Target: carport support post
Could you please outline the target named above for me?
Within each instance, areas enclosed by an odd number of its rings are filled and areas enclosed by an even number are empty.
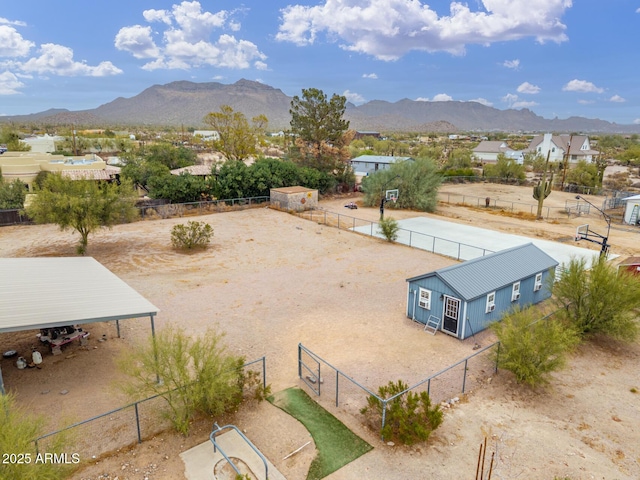
[[[120,320],[116,319],[117,336],[119,338],[121,337],[120,332],[120,328],[119,321]]]
[[[4,396],[6,394],[5,390],[4,385],[1,368],[0,369],[0,394]]]
[[[158,369],[158,356],[157,345],[156,341],[155,334],[154,315],[152,314],[150,315],[151,327],[152,335],[152,339],[154,354],[154,358],[156,366],[156,380],[158,384],[160,383],[160,379]]]

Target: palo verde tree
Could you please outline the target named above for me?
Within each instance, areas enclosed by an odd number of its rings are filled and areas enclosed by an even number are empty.
[[[500,343],[500,349],[495,351],[499,367],[511,371],[515,376],[517,382],[526,384],[532,387],[547,384],[551,373],[560,369],[565,365],[568,352],[577,344],[579,338],[574,330],[555,317],[544,319],[536,319],[534,308],[522,309],[517,308],[510,312],[499,322],[493,323],[491,327],[496,334]]]
[[[350,156],[349,145],[355,133],[349,131],[349,122],[343,118],[346,108],[346,97],[335,94],[329,100],[323,91],[315,88],[302,89],[302,96],[294,96],[291,102],[291,107],[289,111],[291,115],[291,131],[296,137],[296,150],[292,155],[295,161],[305,166],[312,167],[335,176],[340,181],[350,181],[352,174],[348,162]]]
[[[193,419],[198,413],[217,416],[236,409],[243,399],[244,394],[248,388],[257,388],[253,393],[255,398],[262,399],[261,393],[265,391],[265,385],[257,385],[257,378],[243,371],[244,357],[234,355],[228,352],[222,340],[223,335],[211,329],[207,330],[203,336],[195,338],[178,328],[168,327],[147,342],[119,359],[119,368],[130,377],[121,383],[121,387],[134,401],[161,394],[166,401],[169,409],[165,414],[178,432],[187,435]]]
[[[110,228],[117,223],[131,221],[139,214],[135,207],[136,195],[130,182],[124,181],[119,185],[115,182],[108,183],[91,180],[72,180],[57,173],[46,176],[42,189],[38,191],[26,209],[27,215],[37,223],[55,223],[63,230],[70,228],[78,232],[81,237],[77,249],[78,253],[84,255],[87,248],[89,235],[98,229],[104,227]]]
[[[624,270],[619,271],[607,261],[605,255],[594,257],[590,270],[585,259],[572,259],[563,271],[562,275],[553,288],[554,297],[567,319],[574,327],[581,337],[585,337],[600,334],[624,341],[634,341],[640,332],[639,318],[640,298],[640,281]]]
[[[438,172],[437,166],[431,159],[419,158],[414,161],[409,160],[393,163],[389,169],[381,170],[362,179],[362,189],[365,194],[364,201],[365,206],[374,206],[379,205],[386,189],[400,189],[399,196],[396,203],[387,202],[385,208],[391,208],[412,209],[430,212],[434,211],[437,204],[437,192],[443,178]]]
[[[211,126],[218,134],[218,139],[214,141],[214,147],[225,155],[226,159],[242,161],[257,153],[257,147],[267,128],[268,120],[265,115],[260,115],[253,118],[251,125],[243,113],[234,111],[233,108],[227,105],[222,105],[219,112],[210,112],[203,120],[205,124]]]

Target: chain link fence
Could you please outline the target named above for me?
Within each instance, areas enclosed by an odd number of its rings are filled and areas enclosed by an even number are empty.
[[[65,427],[41,436],[34,440],[36,451],[41,452],[49,451],[48,446],[62,438],[66,438],[77,452],[82,452],[83,459],[97,457],[142,441],[167,430],[171,427],[170,412],[167,401],[164,396],[173,390],[141,400]],[[245,375],[253,377],[261,382],[263,389],[266,385],[266,356],[242,365]]]
[[[372,389],[350,375],[336,367],[303,345],[298,344],[298,375],[301,381],[314,393],[321,403],[335,403],[335,407],[340,406],[352,416],[357,417],[363,407],[367,407],[367,397],[374,396],[383,406],[383,413],[381,421],[381,431],[385,425],[385,415],[389,402],[410,392],[418,393],[427,392],[433,404],[451,401],[454,398],[480,386],[497,373],[500,343],[496,342],[414,384],[405,390],[389,398],[382,398]]]

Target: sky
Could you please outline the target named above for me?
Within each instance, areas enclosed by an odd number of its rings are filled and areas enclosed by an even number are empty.
[[[230,84],[242,79],[258,81],[283,91],[288,96],[301,95],[302,89],[318,88],[328,95],[341,94],[357,106],[372,100],[474,101],[503,110],[527,108],[545,118],[580,116],[624,124],[640,124],[640,0],[431,0],[327,0],[321,1],[261,0],[231,1],[99,0],[85,1],[0,0],[0,115],[22,115],[60,107],[75,111],[96,108],[119,97],[131,98],[151,86],[181,80]]]

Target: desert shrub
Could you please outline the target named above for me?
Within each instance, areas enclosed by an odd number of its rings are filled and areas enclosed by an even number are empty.
[[[582,337],[600,334],[623,341],[633,341],[637,339],[640,329],[638,318],[638,309],[640,305],[640,282],[630,273],[624,270],[619,271],[607,261],[605,256],[594,257],[590,269],[584,259],[572,259],[564,270],[560,279],[553,287],[554,296],[565,317]]]
[[[535,315],[532,309],[516,309],[504,317],[500,322],[494,323],[492,327],[500,342],[500,348],[496,352],[499,367],[511,371],[515,375],[516,381],[534,387],[548,383],[550,373],[560,369],[565,365],[567,353],[578,343],[578,337],[575,331],[556,319],[548,319],[536,321]]]
[[[134,400],[140,400],[155,395],[162,395],[167,402],[168,410],[164,415],[169,419],[176,430],[184,435],[188,433],[192,419],[198,414],[217,416],[235,409],[242,403],[248,386],[260,387],[256,377],[244,373],[242,367],[245,361],[244,357],[228,354],[222,342],[223,335],[209,329],[202,337],[192,338],[181,329],[167,328],[143,345],[128,353],[119,360],[119,368],[128,375],[128,380],[119,386]],[[262,398],[254,393],[255,398]]]
[[[47,443],[46,453],[55,454],[67,453],[67,464],[56,463],[48,461],[43,461],[36,451],[34,440],[44,433],[44,417],[32,415],[17,404],[15,397],[11,394],[0,395],[0,451],[8,457],[0,463],[0,479],[21,480],[37,479],[52,480],[68,478],[69,474],[75,469],[75,464],[79,463],[80,458],[72,455],[70,445],[70,439],[63,434],[59,434],[52,437],[53,441]],[[17,457],[10,457],[13,453]]]
[[[189,221],[185,224],[178,224],[173,227],[171,231],[171,240],[172,244],[175,248],[188,250],[200,248],[206,248],[210,242],[213,235],[213,228],[211,225],[204,222]]]
[[[379,220],[379,232],[390,242],[394,242],[398,238],[399,225],[397,221],[391,217]]]
[[[414,393],[410,391],[389,401],[386,406],[385,424],[381,430],[382,438],[387,439],[393,439],[407,445],[412,445],[418,442],[427,441],[432,432],[440,426],[443,420],[443,414],[438,405],[432,407],[430,398],[427,392]],[[371,424],[380,425],[384,406],[377,396],[370,395],[367,400],[368,406],[362,409],[361,413],[365,415]],[[409,386],[399,379],[396,383],[390,381],[388,385],[379,387],[378,396],[385,399],[390,398],[406,390]]]

